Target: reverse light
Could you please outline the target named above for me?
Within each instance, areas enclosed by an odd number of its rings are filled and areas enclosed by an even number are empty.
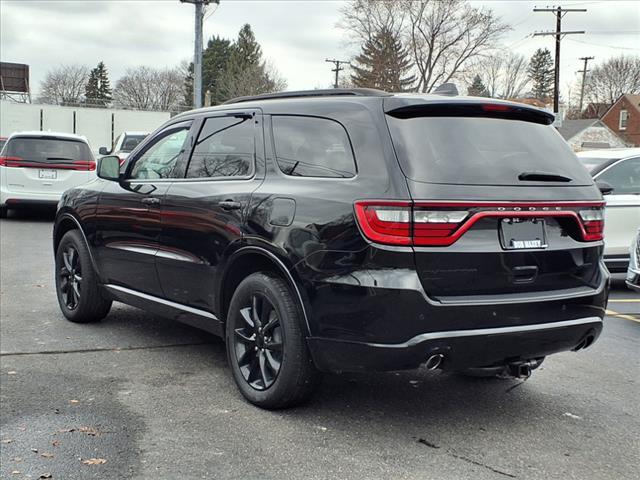
[[[592,209],[590,210],[580,210],[579,213],[581,218],[584,222],[599,221],[603,221],[604,217],[602,209]]]

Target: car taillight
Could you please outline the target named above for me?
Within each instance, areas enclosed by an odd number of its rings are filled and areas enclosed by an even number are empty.
[[[364,236],[373,242],[390,245],[447,246],[453,244],[478,221],[484,218],[536,218],[555,217],[568,219],[579,227],[579,241],[603,241],[604,220],[603,203],[599,202],[516,203],[504,202],[424,202],[390,201],[356,201],[355,206],[356,218]]]
[[[14,157],[6,156],[0,156],[0,166],[11,167],[11,166],[15,166],[15,162],[18,162],[22,161],[22,158],[13,156]]]
[[[597,241],[603,239],[604,229],[604,212],[602,208],[594,208],[596,209],[580,210],[579,214],[584,230],[583,238],[587,241]]]
[[[73,169],[76,170],[94,171],[96,168],[96,163],[97,162],[93,161],[78,160],[73,162]]]

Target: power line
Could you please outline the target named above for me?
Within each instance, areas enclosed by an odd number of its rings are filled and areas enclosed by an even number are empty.
[[[339,65],[346,64],[350,64],[350,62],[348,61],[344,61],[333,59],[325,59],[325,62],[332,63],[335,65],[335,68],[330,71],[335,72],[335,79],[334,88],[338,88],[339,72],[345,69]]]
[[[580,60],[584,61],[584,66],[583,70],[579,70],[578,73],[582,73],[582,78],[580,98],[579,107],[579,111],[582,112],[583,108],[583,103],[584,95],[586,80],[586,75],[589,70],[587,69],[588,61],[594,59],[595,57],[592,56],[588,57],[579,57]]]
[[[533,12],[552,12],[556,17],[556,32],[538,32],[533,34],[533,36],[542,36],[553,35],[555,38],[555,56],[554,69],[555,73],[554,77],[554,105],[553,107],[554,113],[558,113],[559,109],[560,67],[560,44],[563,37],[572,34],[584,34],[584,31],[562,31],[561,26],[562,19],[568,12],[586,12],[586,9],[566,8],[560,6],[553,8],[534,8]]]
[[[609,45],[599,43],[589,42],[581,40],[571,39],[567,39],[568,41],[581,43],[594,46],[610,48],[614,49],[631,50],[633,51],[640,50],[640,48],[636,47],[628,47]]]

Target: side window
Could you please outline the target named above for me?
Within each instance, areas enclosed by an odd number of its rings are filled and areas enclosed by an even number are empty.
[[[253,173],[255,152],[254,121],[252,117],[246,116],[225,116],[206,119],[199,135],[188,166],[186,176],[188,178],[246,177]]]
[[[190,125],[183,125],[181,126],[169,129],[159,134],[150,146],[136,159],[129,178],[136,179],[154,179],[171,178],[177,162],[180,156],[184,151],[185,143],[189,133]]]
[[[597,178],[608,183],[614,188],[613,194],[640,194],[640,157],[622,161],[609,168]]]
[[[345,130],[339,123],[332,120],[322,118],[298,116],[273,116],[272,120],[276,157],[277,163],[284,174],[295,176],[341,178],[349,178],[355,176],[356,167],[349,139]]]

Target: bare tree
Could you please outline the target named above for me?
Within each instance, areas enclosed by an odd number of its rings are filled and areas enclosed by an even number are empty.
[[[90,69],[82,65],[63,65],[48,72],[44,80],[41,84],[41,100],[46,103],[60,104],[62,105],[80,103],[83,97],[88,80]]]
[[[594,103],[604,103],[613,104],[622,94],[640,94],[640,56],[619,56],[608,59],[603,63],[594,67],[585,84],[585,90],[587,98]]]
[[[400,32],[402,41],[411,51],[418,80],[417,91],[428,92],[443,83],[450,81],[465,65],[494,48],[497,41],[510,27],[502,22],[490,9],[474,8],[466,0],[353,0],[342,9],[342,21],[340,26],[348,31],[351,38],[363,43],[371,39],[375,33],[384,28]]]
[[[489,96],[495,98],[517,98],[523,95],[527,90],[529,83],[529,79],[527,71],[528,67],[528,61],[524,55],[507,52],[503,50],[498,50],[493,52],[489,55],[480,57],[470,66],[464,69],[463,74],[457,76],[462,78],[467,84],[471,84],[475,76],[478,75],[486,87]]]
[[[178,68],[170,69],[156,69],[149,67],[142,66],[134,69],[128,69],[123,77],[119,79],[113,93],[114,101],[118,106],[146,110],[170,110],[180,106],[183,96],[184,77]]]

